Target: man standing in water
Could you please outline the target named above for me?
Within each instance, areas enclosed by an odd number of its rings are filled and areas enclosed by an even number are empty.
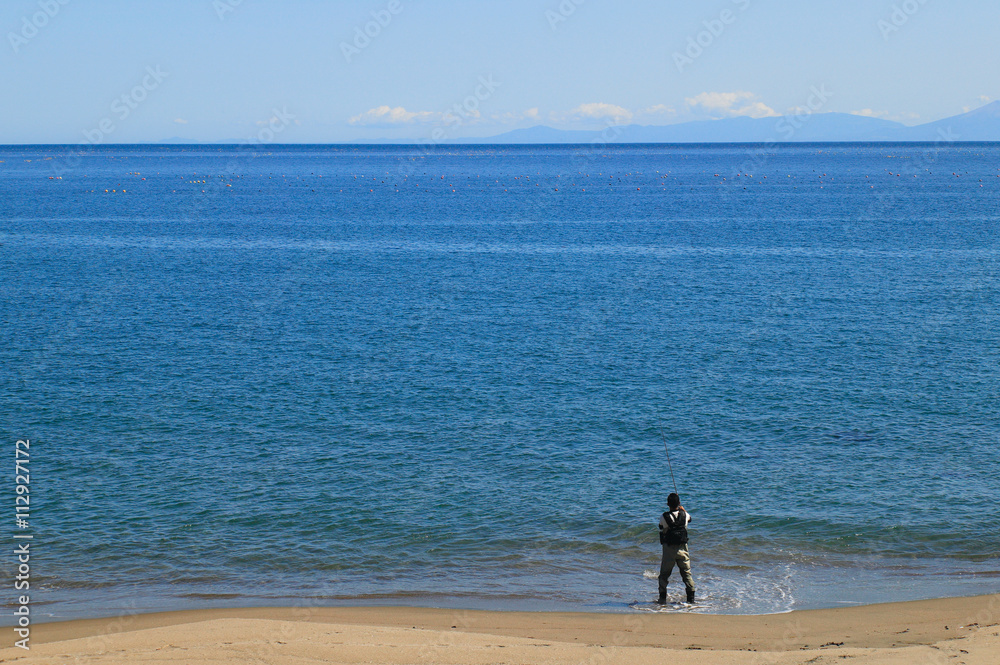
[[[691,518],[681,505],[679,495],[672,492],[667,499],[669,511],[662,514],[659,523],[659,536],[662,547],[662,558],[659,576],[659,595],[656,603],[665,604],[667,583],[676,562],[686,588],[687,603],[695,603],[695,588],[691,570],[687,545],[688,541],[687,528]]]

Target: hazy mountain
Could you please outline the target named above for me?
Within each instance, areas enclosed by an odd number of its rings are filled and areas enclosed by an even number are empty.
[[[573,130],[562,130],[540,125],[529,128],[517,129],[497,136],[484,139],[461,139],[456,142],[501,143],[515,144],[530,143],[584,143],[589,141],[595,136],[599,136],[601,132]]]
[[[516,130],[486,139],[465,139],[455,142],[500,144],[509,143],[586,143],[597,141],[613,143],[756,142],[841,142],[954,140],[959,141],[1000,141],[1000,100],[970,112],[926,124],[910,127],[894,121],[843,113],[818,113],[810,115],[755,118],[742,117],[682,123],[664,126],[623,125],[598,131],[560,130],[544,126]]]
[[[1000,101],[995,101],[969,112],[911,128],[911,140],[933,141],[938,140],[977,141],[1000,141]]]
[[[613,143],[814,142],[932,141],[1000,141],[1000,101],[995,101],[975,110],[933,122],[910,127],[894,121],[843,113],[818,113],[809,115],[756,118],[741,117],[680,123],[672,125],[621,125],[598,130],[562,130],[542,125],[514,130],[496,136],[448,140],[447,144],[563,144],[600,142]],[[347,143],[382,144],[410,144],[427,142],[413,139],[374,139]],[[205,143],[175,137],[159,143]],[[216,144],[243,144],[246,140],[212,141]]]

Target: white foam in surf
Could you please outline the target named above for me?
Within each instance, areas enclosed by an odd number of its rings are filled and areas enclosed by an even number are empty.
[[[698,600],[693,606],[682,602],[669,602],[665,605],[636,601],[628,605],[635,610],[665,612],[685,611],[703,613],[744,614],[768,614],[790,612],[795,605],[794,588],[794,574],[791,564],[779,568],[767,571],[752,571],[739,576],[720,576],[714,572],[705,572],[697,576]],[[642,579],[651,581],[658,580],[658,570],[645,569],[642,573]],[[655,595],[656,589],[648,586],[651,597]]]

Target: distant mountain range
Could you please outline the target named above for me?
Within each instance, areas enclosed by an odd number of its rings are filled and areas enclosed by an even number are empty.
[[[440,142],[450,144],[564,144],[600,142],[611,143],[673,143],[862,142],[894,141],[905,142],[1000,141],[1000,101],[995,101],[975,110],[933,122],[915,126],[873,117],[834,112],[758,118],[741,117],[680,123],[671,125],[618,125],[599,130],[562,130],[540,125],[506,132],[497,136],[453,139]],[[341,142],[348,144],[410,144],[427,142],[414,139],[381,139]],[[200,143],[176,137],[158,143],[181,144]],[[245,140],[210,141],[214,144],[246,144]]]
[[[543,126],[514,130],[489,138],[456,140],[452,143],[503,144],[584,143],[599,141],[611,143],[768,142],[861,142],[884,141],[1000,141],[1000,101],[995,101],[972,111],[926,124],[911,126],[883,119],[844,113],[817,113],[809,115],[756,118],[743,117],[682,123],[663,126],[619,125],[596,131],[561,130]]]

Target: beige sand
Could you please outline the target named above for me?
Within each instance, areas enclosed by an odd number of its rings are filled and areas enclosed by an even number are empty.
[[[1000,596],[981,596],[758,616],[731,616],[666,613],[613,614],[490,612],[402,608],[269,608],[175,612],[35,625],[32,629],[31,652],[15,648],[9,631],[0,654],[0,662],[125,664],[130,663],[316,663],[579,664],[705,663],[789,665],[803,663],[943,664],[996,665],[1000,662]]]

